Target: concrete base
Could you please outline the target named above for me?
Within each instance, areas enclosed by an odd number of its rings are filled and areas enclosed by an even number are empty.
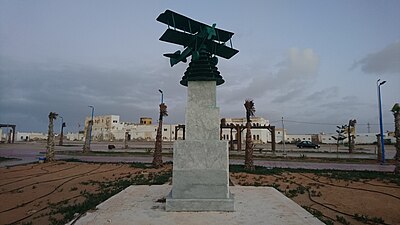
[[[231,193],[229,198],[223,199],[180,199],[172,198],[172,192],[166,199],[166,211],[173,212],[183,212],[187,211],[191,212],[218,211],[222,211],[227,212],[234,211],[234,197]]]
[[[104,224],[124,225],[128,224],[143,225],[185,225],[189,224],[194,225],[215,224],[240,225],[244,224],[249,225],[305,225],[323,225],[323,223],[317,219],[297,204],[273,188],[267,187],[251,187],[233,186],[230,189],[235,196],[235,212],[165,212],[165,202],[156,202],[158,200],[166,197],[171,189],[170,185],[162,185],[160,186],[132,186],[128,188],[99,205],[96,211],[89,212],[81,218],[77,220],[75,224],[98,225]]]

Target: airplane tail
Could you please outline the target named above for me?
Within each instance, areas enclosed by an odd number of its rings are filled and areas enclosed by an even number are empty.
[[[170,58],[170,63],[171,67],[173,66],[181,61],[186,62],[186,59],[180,59],[181,53],[181,51],[179,50],[173,53],[170,53],[164,54],[164,56]]]

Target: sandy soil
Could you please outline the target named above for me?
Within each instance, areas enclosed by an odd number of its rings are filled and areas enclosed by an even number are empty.
[[[349,181],[324,177],[309,173],[297,173],[287,172],[279,175],[258,175],[242,173],[235,173],[231,174],[231,179],[233,183],[240,185],[263,186],[273,186],[302,206],[306,206],[309,210],[322,212],[324,219],[328,219],[334,222],[334,224],[346,224],[346,220],[350,224],[400,224],[400,186],[383,180],[381,181],[375,179],[369,180]],[[345,218],[345,222],[339,223],[336,216]],[[367,217],[372,220],[361,222],[362,217]],[[355,214],[359,214],[359,221],[354,218]],[[384,223],[379,223],[379,218],[383,219]]]
[[[64,214],[54,213],[54,209],[60,206],[76,205],[87,200],[85,193],[98,193],[102,183],[125,180],[129,178],[142,177],[148,177],[161,172],[171,172],[172,164],[160,169],[132,167],[128,164],[107,164],[57,161],[53,163],[39,164],[33,164],[0,169],[0,224],[57,224],[54,219],[62,219]],[[244,173],[231,173],[231,181],[236,185],[273,186],[290,197],[300,205],[308,207],[308,210],[317,210],[323,213],[322,218],[331,220],[338,224],[345,224],[350,221],[350,224],[374,224],[371,220],[367,223],[363,223],[353,218],[355,214],[373,219],[382,218],[385,224],[400,224],[400,186],[387,181],[374,179],[354,181],[338,180],[310,173],[303,173],[285,172],[280,174],[268,175],[259,175]],[[337,216],[344,218],[346,222],[338,223]]]

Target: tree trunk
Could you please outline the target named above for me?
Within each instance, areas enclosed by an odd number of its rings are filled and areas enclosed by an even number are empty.
[[[127,132],[125,132],[124,146],[125,149],[129,148],[128,147],[128,137],[129,133]]]
[[[155,168],[157,168],[161,167],[163,163],[162,156],[162,120],[162,116],[160,113],[159,125],[157,129],[157,132],[155,146],[155,150],[153,156],[153,161],[152,163]]]
[[[54,145],[55,147],[54,138],[53,126],[54,119],[50,112],[49,119],[48,134],[47,143],[47,147],[46,145],[47,150],[46,157],[46,161],[49,162],[54,161]]]
[[[378,134],[376,135],[377,139],[377,159],[379,163],[382,159],[382,150],[381,141],[380,134]]]
[[[90,150],[90,130],[92,126],[93,122],[91,119],[88,123],[88,125],[86,131],[85,140],[83,148],[83,153],[88,153]]]
[[[395,172],[396,174],[400,174],[400,112],[396,112],[394,113],[395,129],[396,142],[395,146],[396,150],[395,161],[396,165]]]
[[[246,140],[245,159],[245,169],[249,170],[253,170],[255,169],[253,161],[253,146],[251,132],[251,123],[248,121],[247,120],[246,127]]]

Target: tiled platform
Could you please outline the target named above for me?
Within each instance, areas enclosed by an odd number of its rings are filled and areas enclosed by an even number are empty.
[[[321,225],[324,223],[321,222],[297,204],[273,188],[267,187],[248,187],[236,186],[230,187],[231,192],[235,195],[235,212],[165,212],[165,203],[156,201],[167,196],[171,189],[171,185],[161,185],[159,186],[131,186],[98,206],[96,211],[90,212],[79,219],[75,224],[107,224],[124,225],[128,224],[141,225],[185,225],[189,224],[194,225],[220,224],[239,225],[263,224],[268,225]]]

